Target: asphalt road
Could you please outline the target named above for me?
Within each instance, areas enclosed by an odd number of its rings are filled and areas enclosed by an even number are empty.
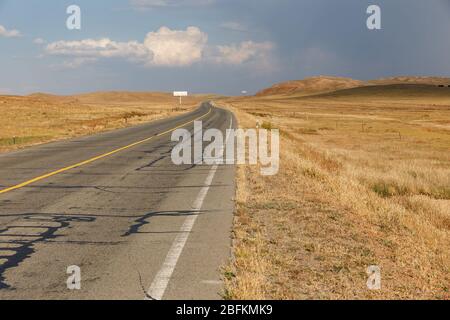
[[[172,163],[171,151],[177,142],[171,142],[171,130],[180,126],[193,132],[193,120],[201,118],[204,129],[215,128],[224,131],[236,123],[231,113],[205,103],[193,112],[169,119],[96,135],[32,147],[16,152],[0,155],[0,299],[218,299],[222,291],[220,268],[230,257],[232,214],[234,207],[234,166],[183,165],[177,166]],[[67,286],[67,268],[74,265],[81,268],[81,290],[69,290]]]

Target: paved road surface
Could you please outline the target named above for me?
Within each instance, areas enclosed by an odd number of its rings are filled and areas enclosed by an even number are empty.
[[[0,155],[0,299],[209,299],[220,298],[222,287],[219,269],[229,258],[234,190],[234,166],[174,165],[169,154],[176,143],[170,141],[172,128],[181,126],[193,131],[193,120],[200,118],[205,128],[216,128],[224,131],[235,123],[231,113],[204,103],[196,110],[188,114],[147,124],[82,138],[42,145],[7,154]],[[68,290],[66,283],[68,277],[67,266],[75,265],[81,267],[81,290]]]

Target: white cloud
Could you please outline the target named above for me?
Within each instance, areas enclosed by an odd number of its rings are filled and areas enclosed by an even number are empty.
[[[246,41],[239,44],[217,46],[217,50],[218,52],[214,58],[217,63],[234,64],[242,64],[247,62],[254,61],[260,62],[267,61],[270,57],[274,48],[273,43],[269,42],[261,42],[261,43],[250,41]]]
[[[53,55],[70,56],[90,58],[112,58],[117,57],[137,61],[141,61],[150,66],[187,66],[192,64],[201,60],[204,47],[207,41],[207,35],[196,27],[189,27],[185,30],[172,30],[166,27],[162,27],[157,31],[148,33],[143,43],[135,41],[123,42],[117,42],[107,38],[99,39],[88,39],[77,41],[59,41],[48,44],[46,48],[47,53]]]
[[[46,41],[42,38],[35,38],[33,41],[34,44],[36,44],[40,45],[46,43]]]
[[[228,30],[243,32],[248,31],[248,28],[242,24],[238,22],[234,21],[229,21],[221,24],[221,27],[225,29],[230,29]]]
[[[214,4],[216,0],[130,0],[131,4],[134,8],[139,9],[144,9],[166,7],[171,7],[192,6],[202,6]]]
[[[207,63],[231,65],[252,64],[266,70],[271,63],[274,46],[271,42],[258,42],[248,41],[237,44],[214,46],[208,46],[208,35],[196,27],[191,26],[184,30],[172,30],[167,27],[162,27],[156,31],[148,33],[142,43],[137,41],[117,42],[108,38],[98,39],[88,39],[76,41],[59,41],[48,44],[45,49],[46,54],[78,58],[65,63],[67,67],[75,68],[85,64],[94,62],[101,58],[121,58],[140,63],[150,67],[155,66],[178,67],[190,66],[195,63],[203,62]]]
[[[133,60],[146,60],[152,54],[145,47],[143,44],[136,41],[122,42],[118,42],[105,38],[96,40],[94,39],[88,39],[77,41],[59,41],[51,43],[46,46],[46,53],[53,55],[72,56],[94,58],[98,57],[111,58],[116,57],[127,58]]]
[[[185,31],[181,30],[171,30],[166,27],[161,27],[158,31],[148,33],[144,42],[144,46],[153,53],[153,58],[150,64],[158,66],[187,66],[192,64],[201,60],[204,49],[208,39],[208,35],[196,27],[188,27]]]
[[[76,69],[84,65],[96,62],[99,59],[95,58],[92,58],[78,57],[71,60],[64,61],[62,65],[63,68],[72,69]]]
[[[5,37],[9,38],[16,37],[20,37],[21,35],[20,31],[19,31],[15,29],[9,30],[4,27],[5,26],[0,25],[0,37]]]

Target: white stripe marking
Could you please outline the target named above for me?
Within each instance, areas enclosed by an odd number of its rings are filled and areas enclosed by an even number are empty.
[[[180,232],[175,239],[169,251],[161,268],[157,274],[147,292],[147,301],[150,297],[156,300],[161,300],[163,297],[167,287],[175,268],[194,225],[213,180],[219,165],[214,165],[210,170],[202,188],[199,193],[192,206],[192,209],[195,213],[187,217],[180,229]],[[230,122],[230,130],[232,127],[232,116]],[[226,141],[228,141],[229,135],[227,135]]]

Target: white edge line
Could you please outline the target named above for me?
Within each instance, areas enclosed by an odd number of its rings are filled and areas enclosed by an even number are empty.
[[[161,300],[163,297],[172,275],[186,243],[195,223],[211,185],[219,165],[213,165],[209,172],[204,184],[197,197],[193,203],[192,208],[196,213],[187,217],[180,229],[180,232],[175,239],[170,249],[160,270],[159,270],[147,292],[147,296],[144,300],[148,300],[151,298],[157,300]],[[232,129],[233,120],[231,115],[230,122],[230,129]],[[228,141],[229,133],[227,133],[226,142]]]

